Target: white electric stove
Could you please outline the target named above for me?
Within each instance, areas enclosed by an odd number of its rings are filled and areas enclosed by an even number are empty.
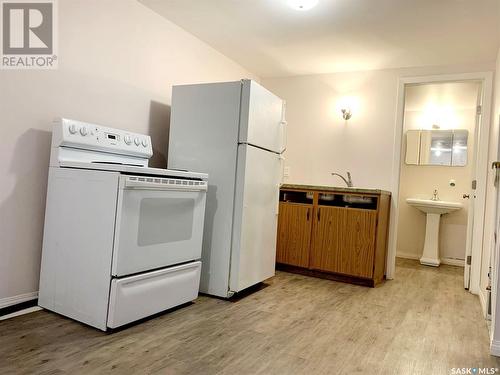
[[[201,252],[208,174],[147,167],[153,152],[149,136],[67,119],[55,121],[52,140],[38,305],[100,329],[115,328],[196,299],[198,294],[201,264]]]

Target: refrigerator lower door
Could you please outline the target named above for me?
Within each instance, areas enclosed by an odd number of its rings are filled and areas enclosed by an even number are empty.
[[[280,155],[247,145],[239,145],[233,230],[233,235],[229,286],[230,292],[238,292],[275,275],[275,265],[279,185],[281,177]]]

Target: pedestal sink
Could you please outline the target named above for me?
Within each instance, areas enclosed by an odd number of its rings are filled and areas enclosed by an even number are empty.
[[[424,249],[422,257],[420,259],[420,263],[424,265],[428,265],[436,267],[440,265],[439,250],[439,227],[441,215],[449,213],[454,211],[459,210],[463,207],[462,203],[427,199],[407,198],[406,203],[418,209],[426,214],[426,228]]]

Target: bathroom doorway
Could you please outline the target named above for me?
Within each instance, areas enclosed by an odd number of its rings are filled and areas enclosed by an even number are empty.
[[[468,223],[474,219],[468,212],[473,210],[474,194],[470,192],[474,171],[474,149],[482,98],[482,82],[472,80],[459,82],[425,83],[410,84],[405,87],[403,126],[402,156],[400,164],[399,213],[396,252],[396,257],[419,260],[422,265],[437,266],[444,264],[465,267],[471,252],[467,237],[471,235]],[[469,266],[464,273],[466,287],[469,288]]]
[[[426,212],[406,202],[408,198],[446,201],[460,203],[460,209],[440,216],[439,263],[464,267],[464,287],[474,294],[479,294],[482,274],[485,268],[482,257],[485,206],[492,85],[492,73],[467,73],[456,75],[402,78],[400,85],[397,121],[396,150],[394,169],[393,200],[391,219],[389,254],[387,266],[389,279],[394,277],[396,256],[420,260],[423,254],[427,221]],[[466,259],[470,254],[469,267]],[[474,190],[472,180],[476,181]]]

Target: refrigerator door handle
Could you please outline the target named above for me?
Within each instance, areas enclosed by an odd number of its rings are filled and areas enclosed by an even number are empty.
[[[288,124],[285,117],[286,115],[286,101],[284,100],[282,101],[281,122],[280,121],[281,128],[282,140],[281,149],[280,153],[284,153],[286,149],[287,137],[287,126]]]
[[[281,193],[279,193],[281,185],[279,182],[277,185],[277,189],[278,193],[276,199],[276,216],[280,215],[279,214],[279,194]]]
[[[286,151],[287,135],[287,128],[288,124],[286,120],[282,120],[280,123],[281,127],[282,141],[280,153],[284,153]]]
[[[284,183],[285,163],[285,157],[281,154],[279,155],[280,169],[280,185]]]
[[[284,177],[285,159],[283,155],[279,153],[278,157],[280,165],[280,175],[278,181],[277,187],[276,206],[276,214],[278,217],[279,213],[279,206],[280,200],[279,198],[281,185],[284,183]]]

